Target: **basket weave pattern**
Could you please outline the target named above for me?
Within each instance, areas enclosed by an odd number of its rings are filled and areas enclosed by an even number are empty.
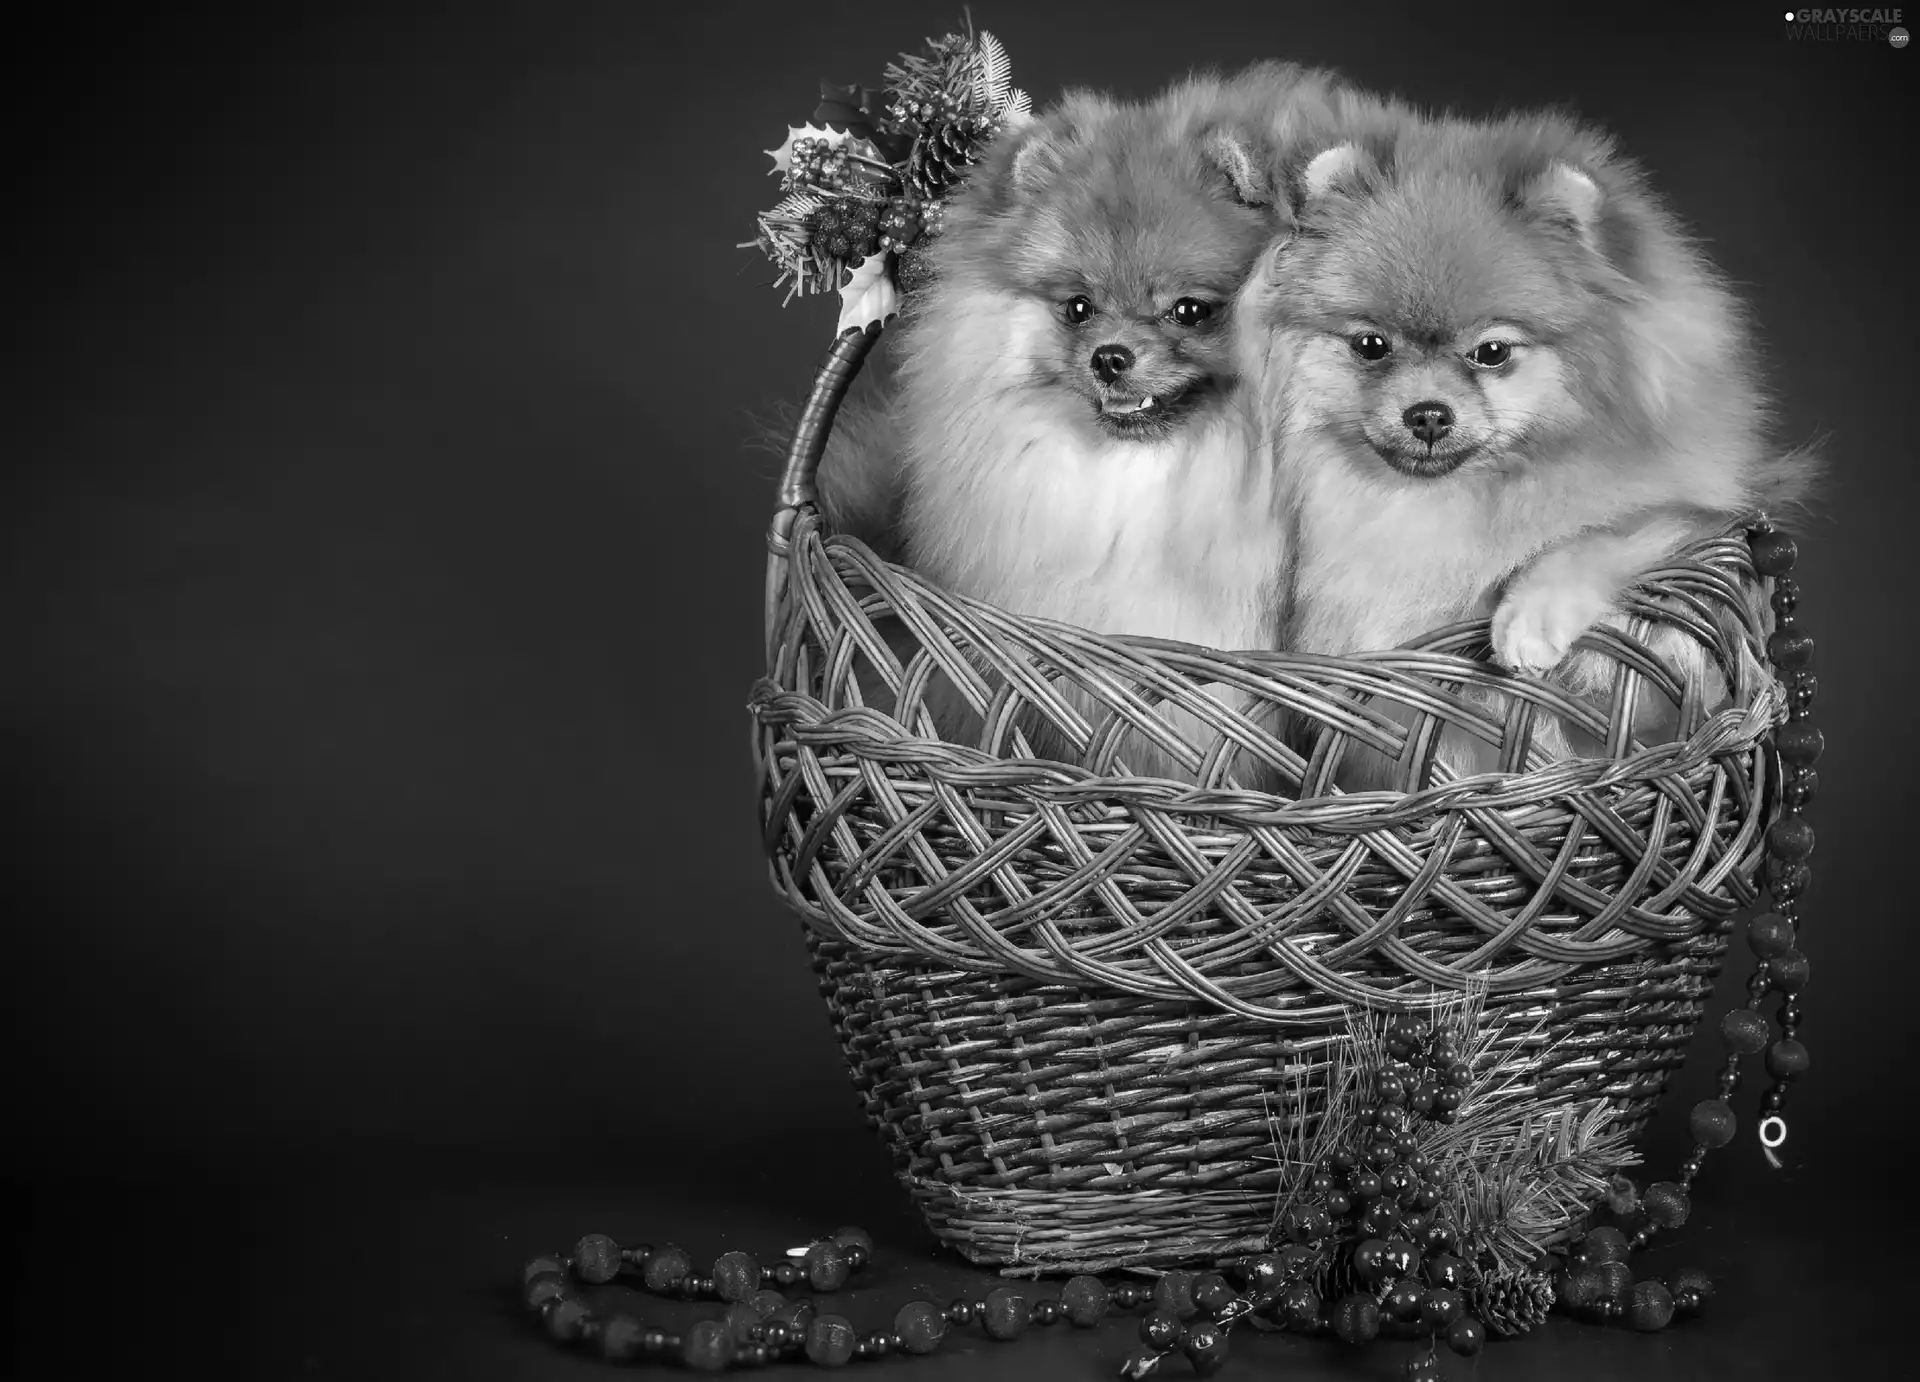
[[[1643,1125],[1704,1007],[1736,912],[1749,903],[1774,790],[1769,734],[1785,709],[1778,685],[1762,669],[1756,574],[1738,536],[1704,544],[1644,580],[1623,629],[1595,631],[1582,645],[1614,673],[1600,696],[1511,677],[1483,661],[1485,622],[1443,630],[1416,647],[1351,659],[1240,653],[1097,635],[958,598],[822,529],[809,495],[811,464],[867,340],[849,334],[829,357],[802,425],[770,545],[767,674],[753,693],[766,846],[776,887],[801,918],[854,1081],[933,1231],[974,1260],[1026,1272],[1169,1265],[1263,1246],[1294,1168],[1283,1152],[1320,1116],[1331,1054],[1354,1010],[1416,1009],[1471,992],[1543,1105],[1608,1099],[1629,1130]],[[1658,648],[1657,629],[1699,646],[1731,690],[1728,704],[1708,707]],[[1351,744],[1398,763],[1404,791],[1340,794],[1333,775]],[[961,689],[980,719],[976,742],[941,740],[926,697],[942,679]],[[1489,745],[1503,772],[1456,779],[1433,750],[1443,731]],[[1130,736],[1147,737],[1184,764],[1186,782],[1127,776]],[[1534,743],[1549,716],[1605,748],[1596,756],[1550,763]],[[1636,709],[1661,701],[1679,731],[1658,744],[1636,738]],[[1034,758],[1025,729],[1042,720],[1074,751],[1060,761]],[[1207,732],[1181,735],[1159,715],[1168,707]]]

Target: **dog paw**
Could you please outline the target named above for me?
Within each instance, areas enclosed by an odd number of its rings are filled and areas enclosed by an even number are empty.
[[[1549,586],[1516,589],[1496,607],[1492,623],[1492,642],[1495,659],[1504,667],[1523,674],[1544,676],[1566,659],[1576,640],[1605,613],[1605,601],[1581,590]]]

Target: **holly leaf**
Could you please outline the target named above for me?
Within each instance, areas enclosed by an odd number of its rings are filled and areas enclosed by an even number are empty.
[[[820,84],[822,102],[846,105],[858,112],[862,120],[871,120],[883,112],[885,92],[880,89],[856,84],[839,85],[822,80]]]
[[[861,88],[855,84],[837,84],[821,78],[819,87],[822,104],[830,103],[843,104],[856,109],[861,106]]]
[[[889,271],[888,252],[883,251],[867,257],[850,270],[849,281],[839,289],[842,305],[835,335],[842,334],[851,327],[865,328],[883,322],[898,312],[899,294]]]
[[[845,143],[845,147],[856,157],[878,162],[885,161],[880,151],[870,139],[859,136],[850,136]]]
[[[787,138],[778,149],[765,151],[774,161],[772,173],[784,176],[791,171],[794,144],[803,137],[822,141],[830,148],[845,147],[856,159],[869,160],[869,165],[856,170],[869,181],[884,181],[890,174],[881,166],[889,162],[870,139],[858,136],[849,131],[815,126],[810,123],[801,127],[790,127]]]
[[[816,127],[810,123],[801,127],[789,127],[787,138],[778,149],[765,151],[774,161],[773,173],[784,175],[791,171],[793,145],[798,139],[807,138],[824,141],[829,147],[836,147],[852,138],[848,133],[827,128]],[[860,151],[857,144],[854,151]]]
[[[872,89],[855,85],[839,85],[822,80],[820,84],[821,100],[810,119],[823,125],[836,126],[859,138],[872,138],[881,113],[880,93]]]

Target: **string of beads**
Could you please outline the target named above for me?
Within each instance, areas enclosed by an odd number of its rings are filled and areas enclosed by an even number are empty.
[[[1402,1243],[1363,1245],[1355,1253],[1360,1274],[1391,1285],[1383,1302],[1358,1291],[1326,1309],[1308,1278],[1317,1253],[1297,1246],[1230,1262],[1211,1272],[1169,1271],[1151,1283],[1076,1275],[1051,1296],[1014,1284],[945,1305],[918,1299],[899,1308],[889,1329],[862,1333],[843,1315],[822,1312],[811,1298],[787,1299],[769,1280],[836,1290],[871,1259],[871,1239],[851,1227],[788,1255],[792,1273],[762,1267],[746,1253],[725,1253],[706,1276],[694,1275],[685,1251],[673,1245],[621,1247],[605,1234],[588,1234],[568,1254],[537,1257],[524,1268],[523,1300],[558,1343],[591,1349],[611,1363],[673,1363],[706,1374],[800,1360],[829,1368],[899,1354],[929,1355],[955,1330],[977,1326],[994,1341],[1015,1341],[1033,1326],[1095,1327],[1108,1316],[1138,1315],[1141,1346],[1122,1364],[1121,1377],[1144,1380],[1172,1356],[1184,1355],[1198,1376],[1210,1376],[1227,1362],[1231,1330],[1248,1321],[1257,1329],[1332,1333],[1351,1344],[1384,1338],[1441,1340],[1467,1357],[1480,1352],[1486,1331],[1464,1308],[1465,1264],[1443,1255],[1427,1261],[1424,1280],[1414,1274],[1420,1257]],[[602,1285],[628,1274],[657,1294],[729,1301],[726,1312],[679,1332],[643,1323],[630,1311],[601,1312],[579,1288]],[[1663,1328],[1674,1313],[1695,1313],[1712,1291],[1703,1273],[1681,1273],[1670,1288],[1663,1282],[1625,1283],[1636,1328]],[[1588,1260],[1574,1273],[1598,1272],[1596,1294],[1615,1291],[1625,1269],[1626,1238],[1614,1228],[1587,1234]],[[1415,1380],[1437,1376],[1437,1356],[1432,1347],[1407,1370]],[[1592,1314],[1595,1299],[1576,1306]]]
[[[1817,795],[1818,779],[1814,766],[1824,747],[1823,735],[1810,719],[1818,684],[1811,668],[1815,643],[1797,623],[1798,588],[1790,573],[1798,557],[1793,539],[1763,519],[1748,532],[1755,569],[1774,581],[1770,601],[1776,623],[1767,645],[1768,657],[1787,690],[1788,722],[1776,731],[1774,745],[1782,811],[1767,833],[1764,879],[1772,908],[1753,917],[1747,931],[1748,946],[1760,962],[1747,985],[1747,1002],[1726,1015],[1720,1029],[1729,1051],[1718,1077],[1718,1097],[1697,1104],[1689,1116],[1695,1146],[1681,1167],[1679,1185],[1690,1188],[1709,1150],[1731,1142],[1738,1126],[1730,1101],[1741,1083],[1741,1059],[1763,1052],[1772,1083],[1760,1100],[1759,1138],[1770,1161],[1778,1168],[1777,1150],[1788,1136],[1785,1112],[1788,1085],[1809,1069],[1809,1053],[1797,1035],[1803,1018],[1799,996],[1809,980],[1809,963],[1799,948],[1800,899],[1810,885],[1814,834],[1803,813]],[[1762,1006],[1771,993],[1779,994],[1779,1039],[1773,1039]]]

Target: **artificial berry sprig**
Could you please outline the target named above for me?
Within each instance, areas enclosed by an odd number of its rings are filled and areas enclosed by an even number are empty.
[[[1119,1376],[1131,1381],[1155,1375],[1162,1363],[1177,1353],[1185,1354],[1197,1376],[1210,1376],[1225,1365],[1229,1352],[1229,1336],[1236,1325],[1253,1317],[1260,1304],[1252,1293],[1237,1291],[1222,1272],[1193,1273],[1182,1271],[1165,1273],[1153,1286],[1150,1298],[1152,1308],[1139,1324],[1142,1346],[1123,1361]]]
[[[894,177],[894,170],[885,160],[865,151],[870,145],[856,147],[848,141],[803,136],[792,139],[789,166],[782,180],[782,190],[786,192],[805,191],[866,196],[887,185]]]
[[[1279,1279],[1270,1304],[1289,1328],[1329,1328],[1348,1343],[1364,1343],[1384,1332],[1422,1331],[1443,1338],[1459,1353],[1471,1355],[1484,1343],[1485,1327],[1467,1308],[1467,1267],[1454,1255],[1461,1243],[1436,1166],[1422,1149],[1417,1129],[1424,1123],[1450,1124],[1456,1120],[1474,1076],[1455,1035],[1442,1027],[1429,1028],[1412,1014],[1400,1014],[1384,1033],[1385,1062],[1371,1074],[1371,1101],[1360,1112],[1350,1144],[1335,1147],[1311,1175],[1303,1195],[1287,1210],[1281,1224],[1292,1245],[1275,1263]]]
[[[866,273],[855,310],[863,325],[884,321],[898,305],[894,294],[877,289],[885,274],[902,294],[918,291],[932,281],[935,269],[926,249],[942,230],[946,205],[1001,127],[1031,114],[1030,99],[1011,85],[1011,67],[1005,48],[991,34],[967,32],[928,41],[921,53],[904,54],[886,69],[886,90],[823,83],[821,101],[804,127],[791,126],[780,148],[767,150],[781,179],[782,202],[757,217],[757,234],[740,248],[758,248],[778,270],[773,284],[792,295],[846,291],[848,272]]]

